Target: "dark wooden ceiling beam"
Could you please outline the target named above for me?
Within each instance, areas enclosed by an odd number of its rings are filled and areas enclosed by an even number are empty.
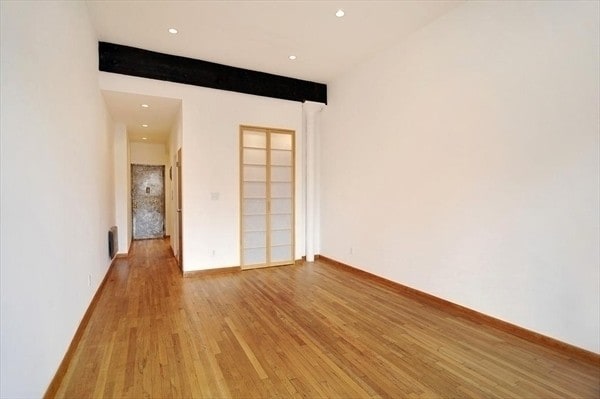
[[[128,46],[104,42],[99,42],[99,70],[101,71],[199,86],[242,93],[301,102],[308,101],[327,103],[327,86],[324,84],[219,64],[196,59],[160,53]]]

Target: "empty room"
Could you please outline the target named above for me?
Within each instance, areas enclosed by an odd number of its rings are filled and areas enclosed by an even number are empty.
[[[0,121],[1,227],[0,398],[600,398],[600,3],[596,1],[301,1],[1,1],[0,6]]]

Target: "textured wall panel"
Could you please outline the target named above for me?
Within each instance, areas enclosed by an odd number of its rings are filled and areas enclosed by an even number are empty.
[[[164,166],[132,165],[132,186],[131,190],[132,204],[132,213],[133,235],[133,239],[161,238],[164,236],[165,206],[164,171]]]

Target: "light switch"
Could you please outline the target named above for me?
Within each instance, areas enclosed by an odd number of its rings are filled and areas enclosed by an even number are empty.
[[[211,200],[215,201],[218,200],[219,200],[220,193],[218,192],[211,192]]]

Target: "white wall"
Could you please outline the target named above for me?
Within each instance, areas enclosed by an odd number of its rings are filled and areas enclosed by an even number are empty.
[[[118,254],[127,254],[129,249],[131,230],[131,224],[128,222],[130,205],[129,174],[129,145],[126,127],[123,123],[116,123],[114,130],[114,163],[115,185],[115,214],[116,224],[118,228]]]
[[[167,82],[100,72],[101,89],[182,99],[181,139],[183,163],[183,255],[185,271],[240,265],[239,242],[240,214],[239,195],[239,125],[244,124],[292,129],[296,131],[297,154],[302,154],[302,103],[274,99]],[[296,258],[301,257],[304,253],[303,187],[301,173],[303,166],[301,156],[296,157]],[[211,200],[211,193],[218,193],[219,200]]]
[[[170,166],[168,145],[160,143],[153,143],[131,142],[130,145],[130,164],[151,165],[164,166],[165,201],[165,234],[170,236],[172,234],[172,210],[171,189],[172,183],[169,177],[169,166]]]
[[[1,1],[1,49],[0,58],[1,88],[1,261],[1,305],[0,396],[4,398],[41,397],[54,375],[92,298],[109,265],[107,237],[108,229],[115,223],[113,180],[113,127],[107,115],[97,82],[97,39],[90,25],[85,4],[78,2],[11,2]],[[88,287],[89,274],[93,279]]]
[[[329,106],[324,112],[321,133],[322,155],[321,254],[484,313],[595,352],[600,352],[599,189],[599,35],[597,2],[469,2],[421,30],[402,43],[349,71],[329,85]]]
[[[159,143],[152,143],[130,142],[130,164],[157,165],[165,165],[168,163],[169,155],[168,148],[165,144]]]

